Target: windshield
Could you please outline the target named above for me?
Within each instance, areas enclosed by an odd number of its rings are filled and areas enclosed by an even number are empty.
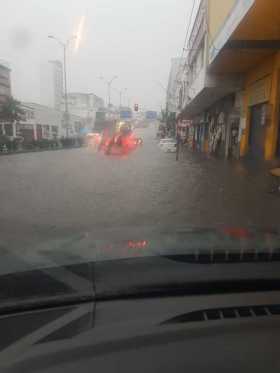
[[[3,2],[0,32],[0,275],[38,268],[85,262],[168,255],[181,255],[198,250],[225,252],[245,250],[270,252],[279,248],[280,174],[280,86],[279,1],[205,0],[145,0],[141,1],[121,0],[40,1],[36,0],[11,0]]]

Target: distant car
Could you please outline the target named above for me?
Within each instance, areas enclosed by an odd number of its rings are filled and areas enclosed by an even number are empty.
[[[162,145],[171,141],[176,141],[172,138],[164,138],[160,140],[158,144],[159,147],[163,146]]]
[[[96,132],[93,132],[86,135],[86,145],[90,148],[98,149],[97,148],[100,143],[102,138],[101,134]]]
[[[177,148],[177,145],[176,140],[175,140],[172,138],[166,138],[168,139],[163,139],[159,142],[159,146],[162,151],[167,152],[175,153]]]

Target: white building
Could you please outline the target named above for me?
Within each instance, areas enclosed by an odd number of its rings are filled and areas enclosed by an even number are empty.
[[[63,67],[61,62],[56,60],[57,61],[50,61],[41,64],[40,79],[40,103],[45,106],[47,106],[56,110],[60,110],[63,97]]]
[[[0,107],[6,101],[8,97],[11,97],[11,87],[10,70],[9,65],[6,61],[0,60]],[[11,126],[9,124],[1,123],[0,124],[0,135],[9,135],[11,130]]]
[[[66,129],[64,125],[63,118],[64,114],[60,111],[46,106],[35,103],[22,103],[22,108],[25,113],[25,119],[16,127],[18,128],[17,135],[19,136],[23,136],[26,142],[33,140],[62,138],[66,136]],[[85,120],[77,115],[70,114],[69,119],[69,126],[68,135],[71,137],[77,137],[85,126]]]
[[[199,114],[219,100],[228,94],[233,93],[241,89],[243,81],[240,74],[224,75],[215,73],[211,68],[211,58],[214,58],[214,54],[220,49],[212,46],[209,53],[210,44],[213,43],[209,31],[209,0],[201,0],[188,42],[187,48],[189,52],[185,61],[187,67],[186,71],[185,80],[186,84],[182,101],[182,108],[185,114],[191,118]]]
[[[171,68],[170,70],[167,91],[167,95],[166,99],[167,105],[169,112],[177,112],[178,108],[178,103],[180,91],[180,80],[182,77],[182,72],[184,68],[184,66],[185,60],[180,58],[172,58],[171,61]]]
[[[86,124],[86,131],[91,132],[94,127],[96,115],[96,112],[104,107],[104,100],[92,93],[68,93],[68,99],[69,113],[77,116],[83,118]]]
[[[7,97],[10,97],[11,95],[11,87],[10,70],[9,65],[6,61],[0,60],[0,103],[5,101]]]

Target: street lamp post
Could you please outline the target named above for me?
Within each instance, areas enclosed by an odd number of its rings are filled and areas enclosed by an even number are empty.
[[[124,89],[119,91],[120,105],[119,105],[121,109],[122,105],[122,101],[123,95],[127,92],[127,88]]]
[[[63,42],[54,36],[49,34],[48,38],[53,39],[63,48],[63,61],[64,81],[64,94],[65,116],[64,121],[65,119],[66,135],[67,139],[69,136],[69,112],[68,99],[67,80],[66,60],[66,51],[71,41],[77,38],[77,36],[73,36],[69,38],[66,42]]]
[[[105,81],[107,83],[108,95],[108,108],[112,107],[111,106],[111,87],[114,80],[118,78],[118,76],[113,76],[111,80],[107,81],[101,76],[100,79]]]

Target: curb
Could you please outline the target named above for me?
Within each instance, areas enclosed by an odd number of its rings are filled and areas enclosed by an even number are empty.
[[[76,146],[74,147],[62,147],[50,149],[42,149],[30,150],[26,150],[11,152],[0,152],[0,157],[5,156],[17,155],[21,154],[36,153],[46,152],[63,150],[79,149],[84,147],[82,146]]]

